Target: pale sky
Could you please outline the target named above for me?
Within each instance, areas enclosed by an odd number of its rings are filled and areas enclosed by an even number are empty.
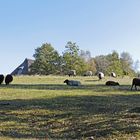
[[[118,51],[118,53],[124,52],[129,52],[134,60],[140,59],[140,0],[0,0],[0,46],[1,50],[0,61],[0,73],[5,74],[11,73],[25,58],[33,58],[35,48],[40,47],[44,43],[51,43],[54,48],[60,53],[61,53],[65,50],[65,46],[68,41],[76,42],[80,49],[90,51],[93,57],[98,55],[111,53],[114,50]]]

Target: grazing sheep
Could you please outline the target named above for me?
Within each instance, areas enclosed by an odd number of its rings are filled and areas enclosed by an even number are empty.
[[[103,78],[104,78],[104,73],[100,72],[98,74],[99,81],[100,80]]]
[[[112,72],[111,73],[111,77],[115,77],[114,78],[116,77],[116,73]]]
[[[108,86],[115,86],[119,85],[119,83],[114,81],[107,81],[106,84]]]
[[[132,81],[131,91],[133,87],[135,84],[135,90],[137,90],[137,88],[136,86],[140,86],[140,78],[134,78]]]
[[[68,73],[69,77],[72,76],[76,76],[76,70],[70,70]]]
[[[81,84],[81,82],[80,81],[70,80],[67,79],[63,82],[70,86],[80,86]]]
[[[14,81],[13,80],[13,76],[9,74],[5,77],[5,82],[7,86],[10,82]]]
[[[4,75],[2,74],[0,74],[0,83],[1,85],[4,79]]]
[[[93,74],[93,72],[91,71],[86,71],[84,74],[84,76],[92,76]]]

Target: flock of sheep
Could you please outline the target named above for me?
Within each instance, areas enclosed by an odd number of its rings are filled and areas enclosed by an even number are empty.
[[[69,80],[67,79],[63,82],[70,86],[80,86],[81,84],[81,82],[79,81],[73,80]],[[108,81],[107,80],[106,85],[110,86],[114,86],[119,85],[119,83],[114,81]],[[76,76],[76,71],[74,70],[72,70],[68,73],[69,77],[72,76]],[[98,75],[99,80],[103,79],[104,78],[104,74],[101,72],[99,72]],[[88,71],[83,75],[86,76],[92,76],[92,74],[93,76],[92,71]],[[113,71],[111,74],[112,77],[116,77],[116,75]]]
[[[4,77],[4,75],[2,74],[0,74],[0,84],[2,84],[5,78],[5,83],[7,85],[13,81],[13,76],[9,74]],[[70,86],[80,86],[81,84],[81,82],[76,80],[69,80],[67,79],[63,82]],[[135,86],[135,90],[137,90],[137,86],[140,86],[140,78],[134,78],[132,81],[131,91],[133,88],[133,86]],[[117,82],[113,81],[107,81],[105,84],[105,85],[110,86],[118,86],[121,85]],[[70,78],[71,75],[72,76],[76,76],[76,72],[75,70],[71,70],[71,72],[70,70],[68,74]],[[97,76],[98,76],[99,80],[100,80],[104,78],[104,74],[101,72],[99,72]],[[86,76],[92,76],[92,71],[88,71],[83,75]],[[111,74],[112,77],[116,77],[116,75],[113,71]]]
[[[70,86],[80,86],[81,84],[81,82],[79,81],[73,80],[69,80],[67,79],[63,82]],[[131,91],[133,88],[133,86],[135,86],[135,90],[137,90],[137,86],[140,86],[140,78],[134,78],[132,81]],[[118,86],[121,85],[117,82],[113,81],[107,81],[105,84],[105,85],[110,86]],[[76,71],[74,70],[72,70],[68,73],[69,77],[72,76],[76,76]],[[97,76],[98,76],[99,80],[103,79],[104,77],[104,73],[100,72],[99,72]],[[83,75],[86,76],[92,76],[92,71],[88,71]],[[113,71],[111,74],[112,77],[116,77],[116,75]]]

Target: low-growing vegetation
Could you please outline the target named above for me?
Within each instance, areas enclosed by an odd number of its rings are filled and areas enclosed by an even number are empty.
[[[131,86],[132,78],[127,77],[121,78],[116,78],[115,81],[119,82],[121,86],[106,86],[105,83],[108,80],[112,80],[112,77],[105,77],[105,79],[100,80],[96,77],[78,77],[56,76],[16,76],[10,85],[6,86],[5,84],[0,85],[0,139],[50,139],[70,139],[87,140],[91,139],[98,140],[140,140],[140,90],[136,91],[131,91]],[[70,79],[79,80],[82,85],[76,87],[68,86],[62,82],[66,79]]]

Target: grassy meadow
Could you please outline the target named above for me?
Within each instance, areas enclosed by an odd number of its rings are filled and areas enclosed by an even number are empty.
[[[130,91],[132,78],[126,77],[113,79],[115,78],[107,77],[100,81],[95,77],[80,77],[54,76],[20,76],[18,77],[14,77],[13,83],[7,86],[3,83],[0,87],[0,139],[5,140],[17,139],[40,140],[51,140],[56,139],[61,140],[66,139],[71,140],[75,139],[80,140],[135,140],[140,140],[140,89],[137,91]],[[66,79],[75,79],[81,81],[82,85],[78,87],[70,87],[62,82]],[[109,87],[104,85],[107,80],[114,80],[119,82],[121,86]]]

